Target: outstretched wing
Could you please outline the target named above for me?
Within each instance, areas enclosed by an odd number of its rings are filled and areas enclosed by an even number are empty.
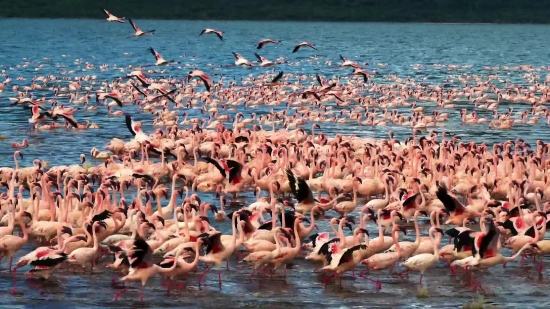
[[[59,116],[63,117],[66,121],[70,123],[74,128],[78,128],[78,125],[76,121],[73,117],[65,115],[66,114],[60,114]]]
[[[138,28],[136,24],[134,24],[134,22],[130,19],[129,18],[129,22],[134,30],[137,32],[138,31],[140,31],[139,26]]]
[[[150,52],[154,55],[157,60],[160,59],[161,59],[161,55],[154,49],[151,47],[149,47]]]
[[[318,82],[321,86],[324,86],[324,83],[320,76],[319,76],[317,73],[316,78]]]
[[[286,172],[289,182],[291,190],[294,196],[298,202],[312,202],[314,201],[312,192],[305,180],[300,177],[296,175],[289,169],[287,169]]]
[[[113,15],[105,9],[103,9],[103,10],[107,16],[111,17]]]
[[[229,175],[229,182],[232,183],[236,183],[240,182],[242,167],[242,166],[239,162],[231,160],[227,160],[227,164],[230,170]]]
[[[98,214],[93,216],[92,218],[92,222],[103,221],[111,217],[112,213],[110,211],[106,210],[104,210],[104,211]]]
[[[134,129],[135,124],[130,115],[128,114],[126,114],[125,117],[125,122],[128,129],[133,136],[136,136],[136,133]]]
[[[220,172],[225,179],[227,177],[225,169],[215,160],[209,157],[204,157],[205,161],[214,165]]]
[[[124,106],[122,105],[122,101],[119,99],[113,96],[107,95],[104,97],[107,98],[111,99],[116,102],[119,107],[120,107]]]
[[[278,82],[283,76],[283,71],[282,71],[270,82],[274,83]]]

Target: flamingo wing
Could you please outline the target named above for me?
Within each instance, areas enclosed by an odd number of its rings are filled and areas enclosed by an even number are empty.
[[[111,17],[113,15],[105,9],[103,9],[103,10],[107,16]]]
[[[127,127],[130,132],[134,137],[136,136],[136,132],[134,128],[135,128],[135,123],[132,119],[132,117],[128,114],[126,114],[125,117],[125,122]]]
[[[229,183],[234,183],[232,182],[238,183],[240,180],[242,168],[243,166],[239,162],[232,160],[227,160],[227,164],[230,170],[229,173]]]
[[[131,24],[132,28],[137,32],[140,31],[139,27],[130,19],[128,19],[130,24]]]
[[[216,34],[219,39],[223,41],[223,32],[219,31],[215,31],[214,33]]]
[[[358,250],[366,250],[367,248],[367,246],[363,244],[360,244],[347,249],[342,255],[339,261],[339,264],[337,265],[341,265],[341,264],[353,261],[353,253]]]
[[[263,62],[263,56],[262,58],[259,54],[255,53],[254,54],[260,62]]]
[[[106,95],[105,98],[107,98],[111,99],[116,102],[119,107],[122,107],[123,105],[121,100],[115,97],[110,95]]]
[[[101,221],[103,221],[111,217],[112,213],[110,211],[106,210],[104,210],[104,211],[98,214],[93,216],[92,218],[92,222]]]
[[[283,71],[282,71],[280,72],[279,72],[277,76],[271,81],[271,83],[275,83],[279,81],[283,76]]]
[[[299,45],[295,46],[292,52],[293,53],[297,52],[300,48],[301,46],[302,45]]]
[[[289,182],[291,190],[294,196],[299,203],[304,201],[309,202],[314,202],[313,195],[311,190],[304,179],[296,175],[289,169],[287,169],[286,172]]]
[[[52,267],[57,265],[67,260],[67,255],[63,253],[58,254],[53,252],[54,251],[49,251],[48,254],[37,258],[37,259],[32,260],[29,264],[33,266],[46,267]]]
[[[214,165],[220,172],[225,179],[227,177],[225,169],[223,168],[222,167],[216,160],[209,157],[205,157],[204,160],[208,163],[210,163]]]
[[[158,99],[162,97],[165,97],[174,103],[175,103],[173,99],[169,96],[173,94],[178,90],[176,89],[174,89],[170,91],[165,93],[161,92],[162,94],[157,96],[152,100],[154,100]]]
[[[206,75],[205,74],[201,74],[199,77],[203,82],[208,92],[210,92],[211,86],[211,82],[210,78]]]
[[[147,95],[133,83],[131,83],[132,87],[145,97],[147,97]]]
[[[154,49],[151,47],[149,47],[150,52],[154,55],[157,60],[158,60],[162,59],[161,55]]]
[[[317,73],[316,78],[318,82],[321,86],[325,86],[325,84],[321,77],[320,77]]]
[[[462,213],[465,209],[464,205],[461,203],[455,198],[448,194],[447,189],[444,187],[440,185],[436,193],[437,196],[443,204],[446,209],[450,212],[455,212]]]
[[[66,120],[68,122],[75,128],[78,128],[78,125],[75,119],[71,116],[63,114],[60,114],[60,116]]]

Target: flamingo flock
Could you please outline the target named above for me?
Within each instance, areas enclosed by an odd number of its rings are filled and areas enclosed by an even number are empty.
[[[466,87],[426,86],[416,79],[387,75],[363,69],[366,65],[340,55],[346,73],[336,77],[286,73],[276,69],[238,81],[210,76],[200,69],[185,70],[181,77],[154,78],[161,69],[126,68],[125,78],[100,81],[85,75],[72,82],[53,76],[36,77],[25,90],[13,85],[18,97],[10,98],[12,108],[29,108],[29,134],[64,128],[67,139],[74,130],[103,129],[97,123],[80,123],[76,115],[103,108],[119,120],[121,130],[108,132],[113,137],[104,150],[93,147],[90,160],[80,154],[80,164],[46,166],[37,157],[28,168],[18,165],[31,141],[13,142],[13,165],[0,168],[1,197],[0,260],[9,257],[9,271],[13,272],[13,294],[17,293],[19,269],[26,269],[25,276],[46,280],[58,273],[71,271],[80,277],[98,271],[111,273],[113,286],[130,282],[139,283],[143,302],[151,278],[160,277],[168,293],[185,278],[196,278],[198,287],[214,284],[222,288],[227,268],[247,274],[249,281],[276,276],[285,278],[295,260],[302,260],[321,276],[320,286],[345,285],[350,276],[371,282],[374,290],[383,289],[380,273],[422,285],[430,281],[432,268],[447,268],[451,277],[461,272],[469,289],[486,292],[483,271],[521,258],[520,268],[531,263],[540,275],[544,271],[542,256],[550,254],[550,240],[545,239],[550,211],[548,144],[539,139],[532,145],[520,138],[491,145],[464,140],[444,128],[456,116],[462,126],[507,130],[516,125],[536,125],[541,117],[550,124],[549,87],[536,76],[543,68],[519,67],[530,87],[515,85],[498,75],[472,80],[462,74],[448,77],[466,83]],[[371,130],[385,126],[392,127],[385,139],[362,137],[344,131],[331,137],[322,131],[326,124],[338,128],[352,125]],[[259,62],[250,62],[234,51],[235,67],[272,67],[290,62],[286,59],[270,61],[256,53]],[[165,60],[154,48],[149,49],[157,61],[153,66],[178,66],[180,62]],[[139,113],[155,115],[152,126],[136,120]],[[50,89],[54,98],[33,98],[38,89]],[[143,31],[129,18],[136,36],[152,35],[155,31]],[[265,39],[256,45],[258,50],[284,41]],[[201,34],[214,34],[223,41],[223,31],[206,28]],[[293,47],[292,54],[306,47],[318,48],[305,41]],[[127,297],[128,287],[114,294],[115,301]],[[393,130],[407,128],[406,136],[398,140]],[[105,10],[107,21],[126,22]],[[481,109],[494,114],[492,119],[478,117]],[[21,256],[22,247],[32,245],[34,250]],[[255,202],[242,198],[254,192]],[[6,89],[12,83],[4,71]]]

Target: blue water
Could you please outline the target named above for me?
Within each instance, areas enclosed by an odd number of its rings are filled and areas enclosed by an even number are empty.
[[[461,74],[478,75],[485,79],[495,73],[517,85],[526,85],[524,71],[504,69],[487,72],[484,67],[515,66],[529,64],[536,68],[547,65],[550,58],[550,27],[529,25],[459,25],[265,22],[172,21],[134,20],[143,30],[156,29],[155,36],[125,39],[134,32],[129,24],[105,23],[98,20],[44,20],[0,19],[0,67],[14,80],[0,95],[0,133],[7,139],[0,141],[0,166],[13,166],[10,144],[28,137],[30,147],[22,150],[25,155],[24,167],[37,157],[53,164],[77,164],[80,153],[89,154],[91,147],[103,148],[113,136],[127,140],[131,138],[121,117],[108,117],[106,109],[76,112],[79,123],[88,119],[103,126],[98,130],[26,133],[29,111],[20,107],[10,108],[8,98],[17,96],[11,89],[12,85],[28,86],[34,76],[55,75],[71,78],[88,75],[97,76],[97,81],[112,80],[132,71],[132,67],[154,63],[148,47],[156,48],[166,59],[173,59],[182,63],[147,76],[184,78],[192,68],[202,69],[216,81],[223,74],[225,81],[279,70],[296,74],[339,76],[349,74],[352,70],[336,67],[340,54],[358,62],[369,62],[368,70],[376,69],[380,73],[373,81],[377,83],[395,83],[386,76],[394,74],[401,78],[413,77],[420,83],[436,85],[450,78]],[[146,290],[146,303],[132,302],[139,298],[137,289],[126,294],[122,301],[111,302],[116,290],[110,284],[110,272],[100,267],[92,277],[61,271],[41,286],[49,293],[42,295],[21,279],[17,282],[25,295],[11,296],[11,274],[0,270],[0,300],[5,306],[37,307],[184,307],[203,308],[224,306],[233,307],[261,307],[280,308],[298,305],[306,307],[405,308],[418,307],[457,308],[477,297],[441,266],[426,275],[430,298],[416,298],[416,275],[408,283],[382,273],[383,290],[379,292],[362,279],[345,279],[343,288],[333,286],[323,289],[322,279],[312,272],[313,267],[298,259],[286,280],[280,277],[248,283],[248,271],[223,271],[224,285],[220,292],[215,275],[207,277],[208,285],[199,292],[194,275],[189,278],[183,292],[176,292],[167,297],[157,279],[150,281]],[[505,270],[497,268],[483,274],[481,279],[496,293],[485,299],[499,308],[531,307],[545,307],[547,278],[539,278],[534,271],[519,269],[514,263]],[[453,120],[443,129],[467,139],[491,143],[522,137],[531,143],[538,138],[548,141],[547,124],[543,119],[536,125],[515,125],[512,131],[489,130],[486,125],[462,125],[456,121],[457,110],[450,110]],[[283,39],[281,45],[269,45],[257,52],[272,61],[280,57],[289,62],[274,69],[230,67],[234,60],[231,52],[238,52],[250,61],[254,60],[255,45],[263,38]],[[396,131],[396,138],[403,139],[412,131],[403,127],[369,128],[330,123],[322,125],[321,131],[329,135],[352,132],[358,136],[385,137],[390,129]],[[144,132],[151,132],[152,115],[139,114],[136,106],[124,106],[124,110],[139,120],[145,120]],[[319,50],[304,49],[295,54],[291,53],[293,46],[301,41],[311,41]],[[225,31],[223,43],[213,35],[197,36],[206,27]],[[32,91],[35,98],[52,98],[52,90]],[[429,114],[433,109],[433,103],[419,102]],[[514,103],[515,111],[528,109],[528,104]],[[533,72],[543,81],[547,73],[546,69]],[[199,109],[189,110],[190,118],[200,117]],[[473,110],[473,103],[463,102],[457,106]],[[437,64],[462,66],[456,70],[450,70]],[[247,118],[253,112],[263,112],[249,109],[242,111]],[[506,112],[510,104],[503,103],[498,111]],[[96,65],[92,71],[84,68],[87,62]],[[478,111],[481,117],[489,117],[489,113]],[[108,65],[108,70],[100,71],[100,65]],[[215,226],[226,231],[229,225]],[[25,77],[25,81],[15,80],[19,76]],[[21,254],[32,249],[29,245]],[[423,69],[414,69],[419,63]],[[208,201],[212,196],[203,195]]]

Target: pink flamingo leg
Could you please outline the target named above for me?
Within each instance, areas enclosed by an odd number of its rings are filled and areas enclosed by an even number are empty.
[[[140,297],[140,301],[143,302],[144,300],[143,301],[144,295],[144,287],[142,284],[142,287]]]
[[[229,260],[226,260],[226,266],[227,270],[230,270],[229,264]]]
[[[363,273],[359,275],[361,276],[361,277],[372,282],[376,284],[377,288],[378,289],[380,290],[382,286],[380,281],[378,280],[380,279],[374,280],[368,277],[363,275]]]
[[[10,257],[10,268],[9,269],[11,273],[12,270],[12,265],[13,257]]]
[[[423,275],[421,272],[420,277],[420,282],[419,282],[421,286],[422,284]]]
[[[127,292],[128,289],[126,288],[121,291],[115,294],[115,299],[113,300],[118,301],[119,297],[126,292]]]
[[[218,273],[219,283],[220,289],[222,285],[221,270],[218,266]]]
[[[14,270],[13,274],[14,273],[13,279],[14,281],[14,287],[12,291],[11,290],[10,294],[15,295],[17,293],[16,286],[16,274],[17,266]]]
[[[255,269],[252,269],[252,271],[249,277],[249,282],[251,282],[252,281],[252,277],[255,271]]]
[[[43,292],[42,289],[36,284],[32,281],[32,276],[30,276],[29,279],[28,283],[32,286],[39,291],[40,291],[41,294],[44,294],[44,290]]]
[[[172,284],[172,279],[169,279],[169,283],[166,285],[168,286],[167,289],[167,294],[170,294],[170,292]]]
[[[214,265],[213,265],[211,266],[210,266],[200,275],[198,283],[200,288],[201,285],[201,282],[203,278],[210,270]]]

